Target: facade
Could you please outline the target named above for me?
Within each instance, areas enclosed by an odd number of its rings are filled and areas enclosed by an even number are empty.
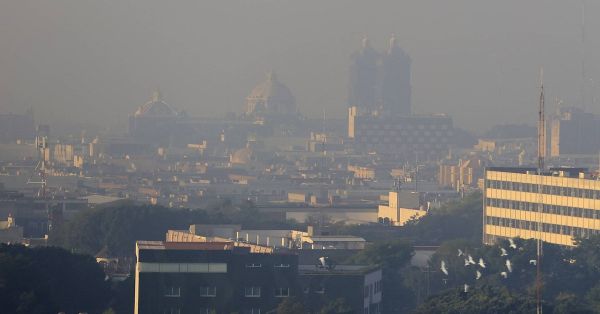
[[[378,87],[377,80],[378,73],[377,65],[379,58],[379,54],[371,47],[367,38],[363,38],[361,49],[352,55],[350,69],[348,103],[350,107],[355,106],[366,113],[377,109],[378,105],[378,95],[377,91]]]
[[[431,159],[436,159],[448,152],[453,136],[453,123],[451,118],[445,115],[382,116],[374,114],[359,114],[357,107],[349,108],[348,125],[348,137],[354,141],[354,146],[358,150],[374,151],[378,153],[389,153],[401,155],[408,159],[413,160],[417,157],[422,160]]]
[[[467,159],[461,159],[456,163],[443,163],[439,165],[438,180],[438,184],[443,187],[450,187],[454,189],[460,189],[466,187],[477,187],[479,180],[483,178],[484,171],[485,167],[489,164],[488,160],[475,156],[471,156]]]
[[[135,277],[135,306],[134,313],[167,313],[171,314],[194,313],[266,313],[275,309],[284,298],[298,294],[297,281],[298,267],[297,256],[292,254],[275,254],[251,253],[249,248],[236,247],[230,242],[179,242],[137,241],[136,246],[137,259]]]
[[[412,219],[417,219],[427,214],[428,210],[422,199],[422,194],[418,192],[408,191],[393,191],[389,193],[389,201],[388,205],[379,205],[378,212],[378,217],[380,222],[393,226],[402,226]]]
[[[399,115],[406,116],[411,114],[411,60],[408,54],[401,48],[397,44],[396,38],[393,35],[389,42],[389,47],[387,52],[382,56],[382,67],[381,71],[383,76],[381,90],[382,105],[385,112],[395,115]]]
[[[11,113],[5,114],[0,114],[0,142],[13,142],[19,140],[34,140],[36,131],[32,108],[30,109],[24,114],[15,114]]]
[[[344,266],[340,265],[333,268],[322,267],[318,265],[301,265],[299,279],[306,305],[309,311],[316,312],[325,304],[330,301],[340,298],[345,299],[348,304],[352,309],[352,313],[379,314],[382,297],[382,273],[381,268],[377,267],[359,266]]]
[[[560,108],[551,121],[550,155],[554,157],[562,155],[587,154],[597,154],[600,149],[600,117],[584,111],[578,108],[573,107],[569,108]]]
[[[519,237],[526,239],[541,239],[545,242],[568,246],[573,246],[575,237],[585,238],[591,235],[600,234],[600,181],[593,179],[582,168],[562,168],[552,169],[539,176],[534,168],[508,168],[492,167],[485,170],[485,188],[483,202],[484,218],[483,242],[487,244],[493,244],[499,239]]]

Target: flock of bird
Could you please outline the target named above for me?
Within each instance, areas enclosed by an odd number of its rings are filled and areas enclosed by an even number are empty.
[[[464,266],[467,267],[474,265],[474,267],[478,267],[475,271],[475,280],[481,279],[482,275],[482,271],[486,268],[486,264],[483,258],[479,258],[477,262],[471,255],[464,252],[460,249],[458,249],[458,257],[464,258]],[[500,247],[500,257],[506,258],[505,264],[506,270],[501,272],[500,271],[500,276],[507,280],[509,274],[513,272],[513,265],[509,258],[508,259],[509,253],[506,248]],[[445,276],[449,276],[449,271],[446,262],[442,259],[440,269]],[[518,249],[517,245],[513,239],[509,237],[509,248],[513,250],[517,250]],[[470,286],[465,283],[464,286],[464,292],[468,293]],[[537,260],[533,259],[528,262],[532,265],[537,266]],[[446,279],[443,280],[446,282]]]

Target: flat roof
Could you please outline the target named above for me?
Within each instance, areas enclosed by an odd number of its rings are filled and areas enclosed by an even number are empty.
[[[218,251],[233,250],[234,246],[233,242],[175,242],[153,241],[137,241],[136,244],[139,249],[148,250],[195,250],[214,251]]]

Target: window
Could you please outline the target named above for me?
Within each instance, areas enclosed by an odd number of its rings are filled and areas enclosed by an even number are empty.
[[[170,309],[166,309],[162,312],[165,314],[181,314],[181,310],[178,308],[168,308]]]
[[[181,287],[169,286],[171,287],[167,287],[165,290],[164,296],[167,297],[180,297],[181,295]]]
[[[213,309],[207,308],[200,308],[199,313],[202,314],[214,314],[217,312]]]
[[[256,308],[253,308],[245,310],[242,312],[245,314],[259,314],[261,313],[260,309]]]
[[[289,268],[290,266],[290,264],[285,264],[281,263],[283,264],[275,264],[274,267],[277,268]]]
[[[258,263],[248,263],[247,265],[246,263],[246,268],[261,268],[262,266],[262,264]]]
[[[216,297],[216,287],[212,286],[202,286],[204,287],[200,287],[200,296],[203,297]]]
[[[288,297],[289,295],[289,288],[277,288],[275,291],[275,297]]]
[[[315,293],[320,294],[324,294],[325,292],[325,288],[322,286],[318,287],[317,286],[317,290],[316,288]]]
[[[245,297],[260,297],[261,295],[261,289],[260,287],[256,287],[252,286],[254,287],[246,287],[245,290]]]

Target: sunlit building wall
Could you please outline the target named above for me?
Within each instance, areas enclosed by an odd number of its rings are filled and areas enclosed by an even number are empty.
[[[493,167],[486,169],[485,178],[485,188],[483,200],[483,242],[487,244],[493,244],[499,239],[519,237],[526,239],[541,239],[545,242],[573,247],[575,237],[585,238],[591,235],[600,234],[600,181],[590,178],[585,169],[573,168],[553,169],[538,176],[535,168],[499,168]]]

